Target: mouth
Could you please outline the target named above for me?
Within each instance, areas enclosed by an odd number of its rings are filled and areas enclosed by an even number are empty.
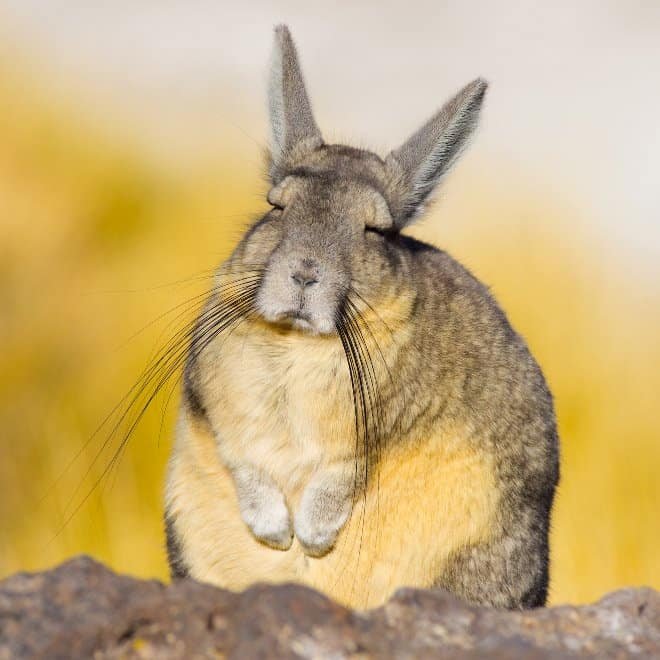
[[[308,322],[306,323],[311,323],[311,318],[309,314],[299,309],[286,312],[284,312],[282,316],[286,318],[289,318],[293,320],[300,320]]]
[[[313,323],[310,315],[301,310],[291,310],[293,311],[287,312],[283,315],[284,319],[290,323],[293,328],[303,331],[307,333],[317,334],[318,330]]]
[[[285,328],[296,330],[308,335],[326,335],[332,333],[334,328],[326,328],[324,324],[319,322],[313,318],[311,314],[299,309],[295,309],[279,313],[274,318],[268,319],[270,322]]]
[[[335,333],[335,326],[334,319],[316,311],[312,311],[305,305],[291,304],[292,300],[287,306],[274,304],[265,304],[257,298],[257,312],[264,320],[283,329],[296,330],[308,335],[326,335]]]
[[[314,326],[310,315],[302,310],[297,309],[295,310],[290,310],[278,313],[270,318],[266,317],[270,322],[278,325],[310,331],[314,331]]]

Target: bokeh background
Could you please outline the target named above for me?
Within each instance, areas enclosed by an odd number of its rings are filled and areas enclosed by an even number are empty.
[[[86,497],[113,457],[117,437],[103,450],[104,433],[91,434],[122,398],[171,330],[190,316],[163,313],[205,291],[205,273],[230,252],[247,223],[264,209],[263,149],[267,142],[265,79],[273,24],[288,21],[297,40],[317,118],[328,140],[346,140],[384,152],[396,145],[461,85],[479,74],[492,81],[481,129],[471,149],[446,181],[438,204],[411,232],[446,249],[488,283],[539,360],[555,393],[562,441],[562,475],[553,524],[551,602],[585,602],[623,584],[660,586],[660,434],[658,420],[660,377],[660,4],[640,1],[526,2],[356,2],[337,4],[153,0],[93,2],[78,0],[1,0],[0,9],[0,577],[17,570],[46,568],[77,552],[90,553],[123,572],[166,579],[161,518],[161,494],[177,391],[157,402],[106,479]]]

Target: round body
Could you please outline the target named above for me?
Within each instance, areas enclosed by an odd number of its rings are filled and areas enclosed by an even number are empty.
[[[269,102],[273,131],[268,199],[273,208],[249,229],[228,261],[219,268],[213,289],[193,331],[184,376],[184,389],[166,488],[166,523],[172,575],[187,575],[231,589],[242,589],[255,582],[302,582],[358,609],[379,605],[398,587],[444,587],[474,603],[516,608],[544,605],[548,582],[548,529],[558,470],[558,443],[552,399],[539,367],[486,288],[446,253],[400,233],[421,212],[435,187],[462,150],[476,122],[487,85],[480,78],[466,86],[400,147],[383,159],[371,152],[324,143],[313,118],[289,32],[281,26],[276,33]]]
[[[175,575],[187,575],[231,589],[242,589],[255,582],[304,582],[355,608],[381,605],[398,586],[443,586],[475,602],[507,607],[543,605],[548,581],[548,531],[550,510],[558,472],[558,447],[551,399],[537,364],[483,286],[445,253],[400,235],[384,243],[407,282],[392,281],[390,291],[362,312],[380,399],[379,446],[372,461],[356,459],[355,415],[349,369],[341,340],[335,335],[307,335],[294,328],[271,325],[258,318],[245,320],[227,336],[221,335],[189,366],[167,485],[167,514],[170,557]],[[371,467],[365,486],[356,495],[352,511],[332,550],[322,557],[308,556],[295,537],[287,551],[275,550],[257,539],[242,518],[231,467],[245,462],[254,465],[274,479],[292,512],[298,507],[305,488],[317,474],[346,466],[351,474],[364,463]]]

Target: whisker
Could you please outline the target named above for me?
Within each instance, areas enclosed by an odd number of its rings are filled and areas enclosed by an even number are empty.
[[[161,352],[160,357],[146,369],[119,404],[104,422],[109,421],[110,417],[124,404],[131,394],[133,395],[115,424],[107,435],[95,457],[87,469],[72,496],[71,502],[75,501],[77,494],[96,463],[117,432],[122,423],[124,423],[144,392],[152,382],[162,377],[163,372],[167,373],[172,366],[176,367],[183,358],[186,352],[188,341],[192,336],[193,329],[187,328],[177,333]],[[206,319],[205,323],[209,323],[212,319]],[[68,506],[63,512],[66,513]]]
[[[394,336],[394,332],[387,323],[378,312],[359,292],[355,287],[351,287],[350,294],[354,295],[376,316],[380,322],[388,331],[393,340]]]
[[[365,317],[356,305],[351,301],[349,296],[346,301],[360,325],[361,323],[368,333],[375,347],[388,374],[391,383],[394,382],[392,374],[387,361],[382,351],[381,347]],[[364,299],[357,294],[361,301],[368,305],[370,309],[373,309]],[[383,322],[384,326],[391,332],[388,326]],[[358,293],[353,289],[351,289],[351,293]],[[394,335],[390,336],[394,341]]]
[[[92,293],[107,294],[119,294],[142,293],[164,289],[203,280],[211,279],[214,275],[215,269],[207,269],[189,277],[143,288],[119,289],[96,291]]]
[[[180,303],[158,316],[128,338],[120,348],[128,343],[161,320],[170,314],[178,310],[186,305],[186,309],[175,317],[173,321],[177,320],[188,313],[198,303],[213,294],[225,291],[240,285],[245,282],[249,282],[253,279],[257,279],[261,276],[259,272],[254,275],[236,279],[226,284],[221,285],[217,285]]]
[[[382,359],[388,374],[392,378],[389,368],[376,339],[369,329],[366,321],[358,309],[353,306],[349,305],[353,312],[351,322],[355,334],[358,357],[361,363],[361,371],[366,375],[365,384],[369,401],[369,408],[374,411],[372,418],[372,429],[371,433],[373,441],[370,446],[368,460],[373,460],[373,465],[375,469],[376,489],[376,519],[375,542],[377,546],[380,532],[380,474],[381,452],[381,440],[383,436],[383,425],[387,421],[382,401],[382,397],[375,368],[369,347],[365,337],[361,330],[360,323],[365,325]]]
[[[135,419],[129,426],[118,448],[114,453],[109,463],[100,476],[91,488],[72,516],[76,513],[102,481],[106,481],[112,471],[119,463],[132,434],[155,398],[176,371],[178,371],[185,361],[190,357],[187,353],[181,362],[173,365],[168,370],[160,379]],[[241,307],[231,311],[236,312],[235,317],[228,317],[226,326],[224,322],[208,336],[204,337],[203,345],[196,351],[194,357],[198,356],[218,334],[227,327],[234,325],[237,320],[240,323],[244,318],[240,312],[245,308]],[[180,382],[181,373],[174,382],[174,387]]]
[[[156,397],[188,359],[194,359],[221,333],[227,330],[231,331],[251,313],[253,300],[260,278],[259,272],[248,276],[224,283],[211,289],[208,305],[192,325],[188,324],[175,333],[146,368],[128,392],[106,417],[53,484],[51,490],[82,454],[99,432],[123,406],[123,411],[107,434],[98,452],[87,468],[84,475],[62,513],[64,520],[54,536],[59,534],[87,501],[96,488],[109,476],[118,463],[133,433]],[[92,470],[124,424],[126,425],[119,443],[110,460],[79,502],[74,506],[81,488],[90,475]],[[181,374],[173,385],[179,383]],[[168,400],[173,395],[171,388]],[[223,296],[218,300],[213,298]]]
[[[354,510],[358,493],[362,491],[363,506],[359,523],[360,533],[354,581],[352,589],[354,589],[361,560],[361,553],[364,535],[364,525],[366,513],[366,498],[369,475],[369,422],[368,407],[362,375],[361,363],[358,358],[358,351],[354,340],[349,309],[342,308],[337,326],[347,360],[353,394],[356,436],[355,484],[352,507]],[[364,482],[359,484],[359,466],[361,452],[364,465]],[[360,452],[361,446],[364,451]]]
[[[374,532],[376,545],[380,534],[380,466],[381,443],[387,419],[384,409],[382,393],[372,351],[377,352],[391,383],[392,376],[389,366],[378,341],[362,312],[348,295],[336,324],[347,361],[353,394],[356,436],[356,470],[355,481],[357,486],[359,480],[360,460],[364,460],[363,469],[364,483],[355,492],[353,506],[359,490],[362,490],[363,507],[358,525],[360,530],[355,580],[359,572],[361,549],[364,542],[367,502],[366,497],[369,481],[375,478],[376,512],[375,530],[370,528],[370,534]],[[365,306],[373,309],[365,300]]]
[[[109,412],[55,479],[46,489],[39,501],[41,503],[57,486],[97,436],[110,420],[126,402],[134,391],[138,388],[150,372],[161,361],[153,362],[157,357],[153,355],[148,359],[148,364],[129,390]],[[190,306],[177,316],[174,321],[178,320],[194,307],[193,303],[197,303],[217,293],[233,292],[239,286],[253,283],[258,281],[261,275],[257,273],[253,276],[244,278],[213,287],[209,290],[177,305],[168,311],[162,314],[139,331],[133,337],[139,334],[169,314],[185,305]],[[183,330],[179,330],[168,341],[165,346],[160,352],[162,356],[175,342],[185,340],[190,327],[188,323]]]

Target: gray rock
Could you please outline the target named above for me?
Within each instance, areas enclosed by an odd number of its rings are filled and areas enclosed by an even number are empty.
[[[660,594],[650,588],[627,589],[610,594],[594,605],[578,607],[566,606],[522,612],[508,612],[470,606],[445,591],[401,590],[383,607],[365,612],[352,612],[310,589],[298,585],[256,586],[238,594],[187,580],[167,586],[155,581],[144,581],[118,575],[87,557],[72,559],[52,571],[33,574],[19,573],[0,582],[0,659],[17,658],[253,658],[552,658],[595,657],[601,658],[660,657]]]

